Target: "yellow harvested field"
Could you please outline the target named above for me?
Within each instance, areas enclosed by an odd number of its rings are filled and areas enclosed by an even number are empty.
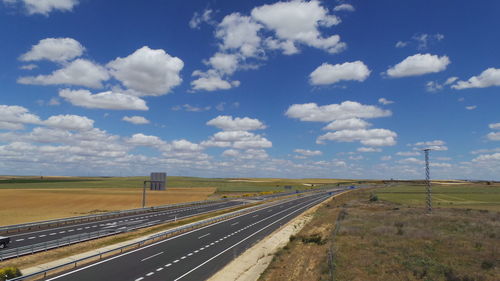
[[[120,188],[91,188],[81,189],[0,189],[0,198],[2,198],[2,203],[0,206],[0,226],[9,225],[44,220],[92,214],[111,211],[138,208],[142,207],[142,189]],[[184,202],[206,200],[216,191],[216,188],[170,188],[165,191],[153,191],[147,190],[147,206],[154,206]]]

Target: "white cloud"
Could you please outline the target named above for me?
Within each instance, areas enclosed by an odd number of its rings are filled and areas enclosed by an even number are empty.
[[[490,125],[489,123],[489,128],[495,130],[500,130],[500,123],[491,123]]]
[[[424,161],[413,157],[409,157],[411,158],[407,158],[399,160],[398,162],[404,164],[414,164],[423,165],[424,163]]]
[[[68,61],[81,56],[85,50],[85,49],[79,42],[74,39],[70,38],[47,38],[39,41],[38,44],[32,46],[31,50],[24,54],[19,57],[20,61],[32,61],[47,60],[60,63]]]
[[[384,105],[388,105],[394,103],[394,101],[389,100],[385,98],[380,98],[379,97],[378,102]]]
[[[400,41],[398,41],[395,45],[396,48],[402,48],[407,46],[408,44],[408,42]]]
[[[413,145],[417,147],[415,147],[414,150],[429,149],[439,151],[444,151],[448,150],[448,147],[444,144],[446,144],[444,141],[440,140],[435,140],[433,141],[418,142]]]
[[[422,153],[415,151],[406,151],[404,152],[397,152],[396,155],[401,156],[418,156]]]
[[[440,83],[436,81],[428,81],[426,84],[426,90],[429,92],[436,92],[441,90],[445,87],[443,86],[449,85],[453,83],[457,80],[458,80],[458,77],[449,77],[444,83]]]
[[[232,14],[225,16],[221,23],[220,22],[214,35],[221,40],[220,49],[223,50],[231,50],[240,52],[244,57],[252,57],[257,55],[261,52],[260,47],[261,39],[257,32],[263,27],[250,17],[242,15],[238,13],[232,13]]]
[[[358,129],[356,130],[344,130],[332,132],[329,132],[317,138],[317,143],[322,144],[326,140],[343,142],[347,142],[360,141],[363,145],[372,146],[391,146],[396,144],[395,138],[398,136],[395,132],[385,129],[372,129],[368,130],[364,129]]]
[[[347,81],[352,80],[361,82],[367,79],[371,72],[365,64],[361,61],[357,61],[353,62],[347,62],[340,64],[333,65],[326,63],[324,63],[313,71],[310,75],[310,83],[313,85],[327,85],[336,83],[342,81]]]
[[[68,11],[72,11],[75,6],[79,4],[79,0],[3,0],[4,3],[9,4],[13,4],[22,3],[27,11],[29,15],[36,14],[41,14],[47,16],[51,12],[56,10],[64,12]]]
[[[138,96],[147,95],[159,96],[169,93],[174,87],[179,85],[182,81],[180,73],[184,65],[183,61],[176,57],[171,56],[161,49],[154,50],[144,46],[125,58],[118,58],[106,64],[110,69],[111,74],[124,85],[130,89],[134,90]]]
[[[201,77],[191,82],[192,89],[196,91],[199,90],[211,91],[220,90],[226,90],[234,87],[238,87],[240,84],[240,82],[236,80],[234,81],[227,81],[222,79],[219,75],[211,73],[204,73],[195,71],[192,76],[201,76]]]
[[[13,125],[16,124],[40,124],[41,122],[40,118],[36,115],[29,113],[29,110],[21,106],[0,105],[0,122],[4,122],[4,127],[15,127],[20,128],[19,125]]]
[[[470,88],[482,88],[494,86],[500,86],[500,69],[488,68],[482,72],[479,76],[474,76],[470,78],[466,81],[459,81],[455,84],[451,87],[458,90]]]
[[[494,141],[500,141],[500,132],[490,132],[487,136],[488,139]]]
[[[159,137],[150,135],[145,135],[141,133],[138,133],[127,139],[126,142],[135,146],[146,146],[160,148],[166,145],[166,142],[160,139]]]
[[[390,116],[392,113],[388,110],[383,110],[375,106],[363,105],[357,102],[349,101],[345,101],[340,104],[334,104],[319,106],[315,103],[297,104],[291,105],[286,112],[285,115],[291,118],[296,118],[302,121],[321,122],[328,122],[341,119],[360,118],[374,118]]]
[[[252,17],[256,20],[262,23],[269,29],[274,31],[277,38],[283,41],[296,42],[325,50],[330,53],[337,53],[345,49],[346,45],[340,41],[339,35],[334,35],[324,38],[319,31],[319,27],[330,27],[340,23],[340,19],[334,15],[330,15],[328,10],[322,6],[320,2],[315,0],[307,2],[301,1],[279,2],[254,8],[251,13]]]
[[[149,110],[144,100],[137,97],[110,91],[102,92],[97,94],[93,94],[87,90],[76,90],[64,89],[59,91],[59,96],[76,106],[91,108],[120,110]]]
[[[83,116],[73,115],[58,115],[49,117],[46,121],[42,122],[47,126],[60,129],[69,130],[87,131],[93,129],[94,120],[88,118]]]
[[[189,23],[190,28],[197,29],[199,28],[201,24],[205,22],[206,23],[212,24],[212,16],[213,10],[209,9],[205,9],[202,13],[195,12]]]
[[[380,159],[383,161],[388,161],[392,159],[392,156],[382,156]]]
[[[221,115],[205,123],[210,126],[214,126],[222,130],[227,131],[247,131],[254,130],[265,129],[266,127],[260,120],[247,117],[241,118],[238,117],[234,118],[231,116],[225,116]]]
[[[128,117],[130,116],[125,116],[121,119],[124,121],[134,124],[139,125],[144,124],[148,124],[151,122],[145,118],[146,117],[138,116],[134,116]]]
[[[361,147],[356,149],[358,150],[356,151],[364,153],[373,152],[380,152],[383,150],[379,148],[367,147]]]
[[[440,72],[446,69],[447,65],[451,62],[447,56],[442,56],[440,57],[436,55],[426,54],[416,54],[408,57],[401,62],[387,70],[387,75],[395,78],[402,77],[423,75],[423,74]]]
[[[294,152],[300,154],[304,156],[319,156],[323,154],[321,151],[317,150],[298,149],[297,149],[295,149]]]
[[[20,67],[20,69],[25,70],[32,70],[37,68],[39,67],[35,64],[26,64],[28,65],[24,65]]]
[[[272,147],[272,142],[261,136],[245,131],[223,131],[215,134],[207,141],[202,142],[202,145],[208,147],[212,146],[219,147],[227,147],[231,146],[238,149],[263,148],[268,148]]]
[[[240,155],[240,152],[238,150],[232,149],[227,149],[229,150],[225,150],[222,154],[223,156],[230,157],[236,157]]]
[[[102,88],[102,81],[109,80],[109,75],[105,68],[90,61],[83,59],[77,59],[60,69],[55,71],[49,75],[44,75],[20,77],[17,82],[23,84],[46,85],[75,85],[93,88]]]
[[[482,149],[471,151],[471,154],[481,154],[495,152],[500,152],[500,147],[496,148],[490,149]]]
[[[15,123],[0,121],[0,130],[22,130],[24,129],[24,125],[20,123]]]
[[[215,53],[209,60],[207,64],[211,66],[211,67],[219,72],[219,73],[229,75],[233,74],[237,69],[238,65],[238,59],[237,55],[233,54],[221,53]]]
[[[465,108],[468,110],[473,110],[477,108],[477,106],[475,105],[471,106],[466,106]]]
[[[472,160],[474,162],[493,162],[500,161],[500,153],[495,153],[491,154],[488,154],[480,155]]]
[[[349,130],[364,129],[370,126],[371,124],[363,120],[356,118],[351,118],[349,119],[342,119],[333,121],[323,128],[323,130]]]
[[[355,8],[350,4],[345,3],[335,6],[333,10],[336,11],[351,11],[349,12],[355,11]]]

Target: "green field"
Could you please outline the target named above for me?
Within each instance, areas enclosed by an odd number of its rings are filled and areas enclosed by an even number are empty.
[[[348,183],[353,181],[347,180],[323,179],[282,179],[260,178],[230,179],[232,178],[212,178],[182,177],[170,176],[167,180],[167,186],[175,188],[180,187],[184,188],[211,187],[216,188],[218,193],[249,192],[274,191],[283,191],[285,185],[290,185],[295,190],[311,188],[311,184],[317,186],[327,184]],[[142,188],[144,181],[149,179],[146,177],[45,177],[41,179],[38,177],[10,177],[4,176],[0,181],[0,189],[30,189],[79,188]]]
[[[471,184],[459,185],[443,185],[433,184],[432,191],[433,206],[436,208],[449,207],[456,208],[494,210],[500,211],[500,185]],[[397,185],[380,189],[375,192],[380,199],[411,206],[424,206],[426,197],[426,185]]]

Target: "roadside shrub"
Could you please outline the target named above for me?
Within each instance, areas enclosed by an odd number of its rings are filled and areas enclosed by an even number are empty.
[[[289,237],[289,241],[292,242],[298,238],[294,235],[292,235]]]
[[[23,276],[20,270],[18,268],[14,267],[5,267],[7,268],[0,269],[0,281],[3,281],[17,277]]]
[[[378,196],[376,194],[372,193],[371,192],[369,200],[370,202],[374,202],[378,201]]]
[[[314,243],[318,245],[322,245],[326,243],[326,241],[322,239],[322,238],[320,234],[312,234],[312,235],[301,237],[301,241],[306,244],[310,243]]]
[[[495,265],[494,261],[490,260],[486,260],[481,263],[481,268],[486,270],[491,269],[494,267],[495,267]]]

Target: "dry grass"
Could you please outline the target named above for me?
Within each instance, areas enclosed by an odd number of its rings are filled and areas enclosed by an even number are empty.
[[[422,208],[406,207],[387,202],[368,203],[366,199],[359,199],[347,204],[346,209],[348,214],[341,227],[335,242],[337,248],[336,273],[336,280],[408,280],[483,281],[496,280],[500,273],[499,269],[500,221],[500,213],[496,212],[458,209],[435,209],[432,215],[425,214]]]
[[[266,270],[258,280],[263,281],[313,280],[320,280],[324,274],[327,248],[331,241],[329,238],[334,227],[335,223],[335,219],[340,211],[340,207],[346,202],[356,197],[355,193],[351,192],[340,196],[328,202],[314,213],[311,221],[296,235],[291,237],[289,243],[275,254],[273,260]]]
[[[500,275],[500,213],[493,211],[449,208],[435,209],[433,215],[426,215],[422,207],[409,207],[385,201],[369,202],[370,192],[359,190],[328,204],[317,211],[312,221],[286,246],[276,254],[273,261],[260,280],[333,280],[330,272],[334,272],[334,280],[340,281],[351,280],[382,280],[387,281],[414,280],[473,281],[495,281]],[[345,215],[339,224],[338,232],[334,236],[335,222],[341,210]],[[329,267],[327,252],[333,248],[334,263]]]
[[[0,189],[0,198],[6,198],[0,207],[0,225],[8,225],[43,220],[83,215],[119,210],[136,208],[140,208],[142,204],[142,189],[118,188],[86,188],[88,189],[78,188],[71,189]],[[183,202],[205,200],[214,193],[216,188],[170,188],[165,191],[147,191],[147,206],[155,206]]]

